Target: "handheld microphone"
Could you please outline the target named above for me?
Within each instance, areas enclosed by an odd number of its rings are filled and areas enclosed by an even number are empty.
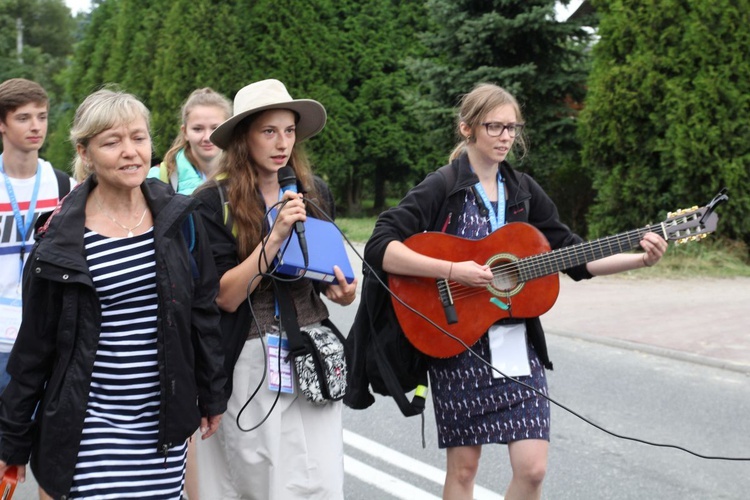
[[[277,173],[278,177],[278,182],[280,186],[282,193],[289,191],[297,193],[297,181],[295,173],[292,167],[286,166],[279,169]],[[294,230],[297,235],[305,266],[305,267],[309,267],[309,260],[307,244],[305,233],[305,228],[303,222],[297,221],[294,225]]]

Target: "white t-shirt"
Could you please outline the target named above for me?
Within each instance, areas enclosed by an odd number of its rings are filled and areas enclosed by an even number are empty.
[[[9,352],[13,346],[21,321],[21,283],[20,279],[21,261],[21,241],[4,176],[0,173],[0,352]],[[53,210],[57,206],[59,190],[56,176],[50,163],[40,159],[40,167],[36,175],[41,175],[35,210],[32,216],[34,221],[43,213]],[[27,223],[29,206],[36,180],[35,176],[27,179],[9,178],[25,225]],[[34,243],[34,222],[27,233],[24,261],[26,261]],[[75,183],[71,178],[71,189]]]

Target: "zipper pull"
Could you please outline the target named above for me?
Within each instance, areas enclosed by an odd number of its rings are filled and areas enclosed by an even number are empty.
[[[164,444],[163,446],[162,444],[162,451],[164,455],[164,467],[166,470],[167,466],[167,462],[168,456],[169,446],[168,444]]]

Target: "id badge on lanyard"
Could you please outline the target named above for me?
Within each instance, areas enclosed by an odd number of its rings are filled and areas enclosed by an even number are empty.
[[[288,338],[280,337],[279,332],[269,332],[266,337],[267,339],[267,346],[268,372],[267,374],[269,390],[276,392],[280,391],[284,393],[294,394],[294,389],[291,360],[288,358],[289,352]]]
[[[507,325],[492,325],[488,331],[492,366],[504,374],[512,377],[529,376],[531,372],[526,341],[526,327],[524,323]],[[493,370],[493,378],[505,378],[501,374]]]

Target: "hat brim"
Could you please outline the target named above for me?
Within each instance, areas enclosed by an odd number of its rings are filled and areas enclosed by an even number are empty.
[[[221,149],[227,149],[231,139],[233,131],[237,124],[245,118],[250,115],[271,109],[287,109],[295,112],[299,118],[295,129],[296,142],[300,142],[317,134],[324,128],[327,117],[325,109],[318,101],[307,99],[299,99],[283,103],[275,103],[247,110],[231,117],[216,128],[210,136],[210,140]]]

